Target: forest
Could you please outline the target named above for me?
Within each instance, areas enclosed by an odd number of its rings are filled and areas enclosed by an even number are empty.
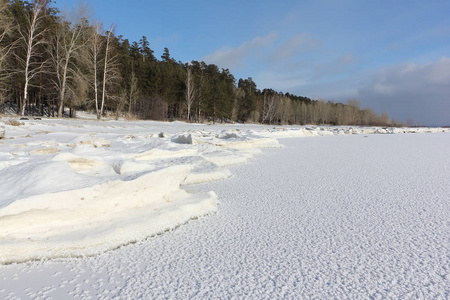
[[[151,48],[145,35],[138,41],[131,41],[120,35],[116,37],[114,25],[105,26],[101,23],[92,19],[87,5],[80,3],[69,11],[58,11],[49,0],[22,1],[18,0],[0,0],[0,113],[13,110],[20,116],[75,117],[77,110],[93,111],[99,120],[105,115],[135,119],[168,120],[183,120],[191,122],[245,122],[271,124],[302,124],[363,125],[393,126],[402,125],[390,119],[387,113],[378,114],[370,108],[361,108],[360,100],[352,99],[344,103],[317,100],[268,89],[260,90],[251,78],[237,80],[229,70],[202,61],[180,62],[171,56],[168,48],[158,57]]]

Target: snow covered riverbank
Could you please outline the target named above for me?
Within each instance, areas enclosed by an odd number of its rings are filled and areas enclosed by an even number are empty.
[[[409,132],[414,131],[440,131],[444,129],[411,129],[339,127],[276,127],[252,125],[241,125],[213,126],[181,123],[68,120],[30,120],[15,122],[3,119],[1,124],[6,135],[0,142],[0,192],[0,264],[55,257],[76,257],[96,254],[170,230],[192,219],[216,212],[219,202],[214,191],[188,194],[182,186],[227,178],[232,174],[226,167],[233,164],[244,163],[260,152],[259,148],[281,147],[276,138],[285,137]]]
[[[0,298],[41,298],[150,299],[185,298],[198,299],[217,298],[288,299],[311,298],[345,298],[446,299],[449,294],[450,261],[448,253],[450,246],[449,202],[450,186],[450,138],[449,133],[431,134],[379,135],[343,135],[320,138],[282,139],[283,149],[268,149],[256,159],[244,165],[231,167],[232,179],[183,187],[192,195],[214,191],[221,203],[219,213],[195,221],[167,233],[91,257],[80,259],[58,259],[0,266]]]

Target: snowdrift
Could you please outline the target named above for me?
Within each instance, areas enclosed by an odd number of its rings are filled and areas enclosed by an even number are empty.
[[[172,229],[191,219],[216,212],[218,201],[214,192],[192,195],[179,188],[181,183],[190,172],[189,166],[173,166],[154,172],[149,173],[129,181],[112,181],[86,188],[55,193],[38,195],[18,200],[0,210],[1,245],[0,252],[0,263],[18,262],[35,259],[92,255]]]

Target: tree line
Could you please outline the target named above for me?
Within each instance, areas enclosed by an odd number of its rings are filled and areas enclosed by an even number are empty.
[[[379,115],[369,108],[361,109],[359,100],[349,100],[346,104],[321,101],[268,89],[260,90],[251,78],[236,80],[230,71],[202,61],[180,62],[171,57],[169,49],[165,48],[160,58],[155,55],[146,36],[132,42],[122,36],[116,36],[113,25],[106,27],[100,22],[92,20],[86,5],[81,3],[70,10],[62,12],[51,6],[51,0],[34,0],[30,2],[19,0],[0,0],[0,111],[15,110],[18,115],[61,117],[68,111],[70,117],[75,116],[77,110],[94,110],[99,120],[106,114],[142,119],[165,120],[183,119],[193,122],[256,122],[270,124],[323,124],[346,125],[396,125],[386,113]]]

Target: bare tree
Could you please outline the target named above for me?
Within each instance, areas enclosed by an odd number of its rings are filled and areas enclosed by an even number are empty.
[[[391,121],[389,117],[387,112],[382,112],[381,116],[379,118],[380,121],[378,122],[382,123],[379,125],[384,125],[384,126],[392,124],[391,123]]]
[[[80,55],[82,48],[86,46],[88,39],[87,32],[88,28],[87,23],[88,11],[86,6],[80,3],[77,7],[72,8],[70,12],[64,14],[61,22],[56,29],[54,40],[51,51],[52,63],[55,70],[56,76],[55,84],[57,88],[58,96],[58,117],[62,117],[68,89],[70,89],[69,84],[75,81],[75,75],[78,82],[81,78],[76,63],[76,57]]]
[[[101,119],[105,108],[105,103],[108,97],[118,103],[120,102],[123,107],[126,102],[126,96],[122,90],[119,96],[114,99],[113,98],[108,91],[117,82],[120,77],[117,60],[117,56],[112,54],[113,52],[112,42],[114,27],[112,24],[105,33],[102,28],[104,26],[98,22],[94,22],[91,28],[89,41],[89,45],[86,49],[85,59],[87,59],[90,71],[91,78],[94,97],[94,104],[96,111],[97,119]],[[129,113],[131,110],[131,102],[138,96],[138,83],[133,71],[131,78],[129,95]]]
[[[187,120],[190,120],[191,116],[191,107],[195,99],[194,84],[192,73],[192,69],[191,66],[187,66],[186,86],[186,96],[187,116]]]
[[[47,1],[43,0],[37,0],[33,2],[32,7],[31,14],[27,21],[25,28],[19,28],[20,39],[25,50],[25,55],[23,57],[17,54],[15,56],[19,63],[21,68],[18,71],[23,74],[24,78],[23,94],[23,98],[21,102],[21,107],[18,114],[25,115],[25,108],[28,101],[28,92],[31,81],[34,77],[43,71],[48,62],[45,60],[40,59],[39,47],[47,42],[44,37],[44,35],[47,30],[43,25],[45,16],[46,15],[42,13],[46,6]]]
[[[361,117],[360,108],[361,104],[359,100],[355,99],[348,99],[346,103],[346,112],[348,124],[354,125],[358,125],[361,124]]]
[[[104,107],[106,95],[106,85],[108,77],[107,78],[108,72],[109,62],[108,58],[108,54],[110,54],[110,51],[111,37],[115,26],[111,25],[106,33],[105,58],[104,56],[104,60],[103,75],[102,96],[102,100],[100,110],[100,114],[96,115],[99,120],[103,114]]]
[[[114,26],[115,25],[111,25],[106,33],[105,54],[103,61],[103,71],[102,94],[102,99],[100,108],[97,112],[97,118],[100,119],[103,114],[105,105],[105,100],[107,96],[107,86],[111,85],[118,79],[119,75],[117,66],[116,57],[112,55],[112,49],[111,40],[113,36]]]
[[[100,118],[101,115],[99,105],[99,85],[100,81],[98,71],[100,69],[101,55],[103,43],[102,34],[102,24],[98,22],[94,22],[91,28],[91,36],[89,40],[89,46],[87,49],[87,54],[85,57],[89,60],[88,64],[91,66],[90,69],[92,72],[92,81],[94,92],[94,101],[96,110],[97,118]]]
[[[281,124],[287,124],[291,118],[292,108],[292,101],[289,97],[283,96],[281,95],[279,98],[279,102],[277,106],[276,114],[275,115],[279,120]]]
[[[271,93],[270,95],[266,92],[265,91],[263,98],[263,106],[262,123],[268,121],[270,125],[271,123],[272,125],[277,109],[277,104],[279,100],[279,96],[275,93]]]
[[[70,108],[70,117],[76,117],[76,109],[86,103],[87,98],[89,93],[90,86],[85,74],[79,70],[75,70],[77,71],[72,72],[71,79],[71,84],[67,86],[67,93],[65,97],[65,103],[67,103]]]
[[[329,122],[329,118],[328,107],[329,107],[326,102],[322,100],[318,100],[318,101],[314,103],[315,108],[317,112],[318,116],[319,123],[326,124],[330,123]]]

